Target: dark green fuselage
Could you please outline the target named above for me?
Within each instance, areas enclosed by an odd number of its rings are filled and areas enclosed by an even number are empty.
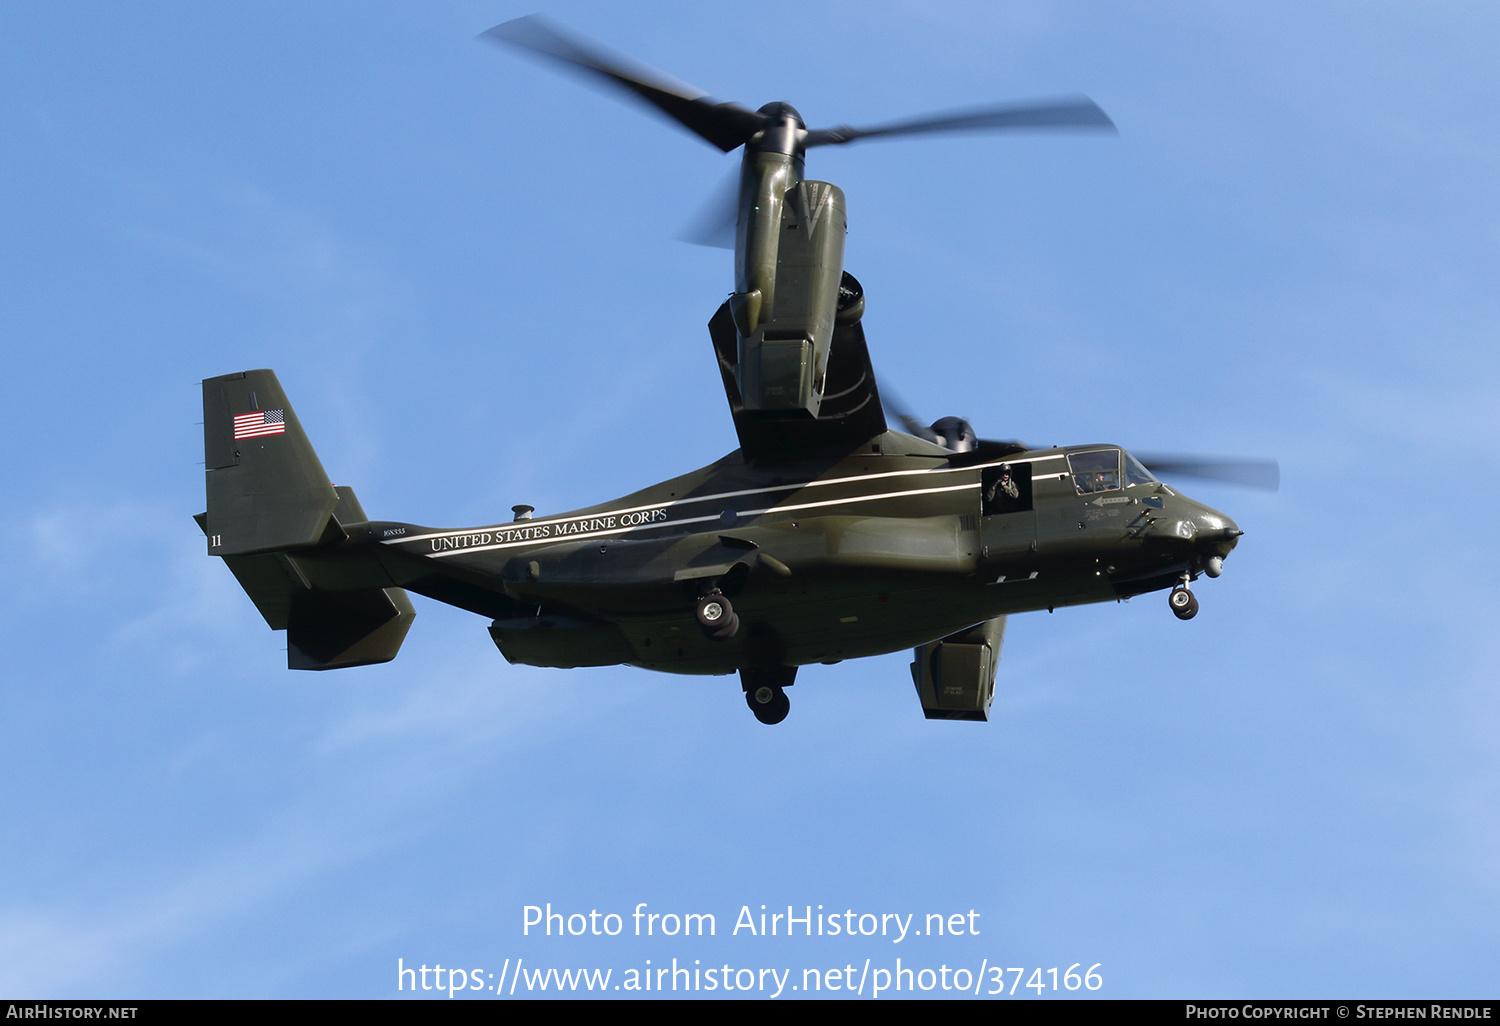
[[[1171,586],[1210,555],[1227,555],[1240,534],[1231,520],[1155,481],[1081,493],[1066,454],[1117,451],[1104,445],[1035,450],[978,463],[911,436],[889,432],[841,460],[761,469],[733,454],[703,469],[610,502],[574,512],[477,528],[441,530],[385,521],[343,525],[349,540],[335,549],[296,557],[384,569],[384,579],[367,583],[401,587],[493,617],[492,635],[510,661],[556,667],[627,664],[676,673],[725,674],[753,666],[794,666],[910,649],[1003,614],[1110,600]],[[984,474],[999,465],[1029,469],[1030,508],[985,514]],[[694,623],[694,600],[708,586],[720,586],[743,623],[734,638],[713,640]]]

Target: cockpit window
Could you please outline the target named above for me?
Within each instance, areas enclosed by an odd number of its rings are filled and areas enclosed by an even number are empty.
[[[1075,486],[1080,494],[1120,489],[1120,468],[1121,450],[1110,449],[1071,454],[1067,456]]]
[[[1134,457],[1127,452],[1124,453],[1125,477],[1127,487],[1137,485],[1150,485],[1160,483],[1151,472]]]

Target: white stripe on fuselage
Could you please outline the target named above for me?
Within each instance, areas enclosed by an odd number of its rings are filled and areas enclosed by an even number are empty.
[[[1030,463],[1063,458],[1063,453],[1019,459],[1005,459],[963,467],[941,467],[894,471],[806,481],[697,496],[685,496],[680,499],[599,512],[513,522],[477,528],[453,529],[387,539],[382,544],[397,544],[464,535],[502,532],[531,526],[556,525],[664,509],[685,505],[822,486],[829,486],[910,476],[967,472],[1007,464]],[[777,510],[800,509],[847,501],[858,501],[958,489],[967,485],[948,488],[885,493],[871,496],[859,496],[817,504],[807,504],[790,507],[773,507]],[[657,522],[640,526],[659,526],[702,522],[718,518],[709,516]],[[767,510],[737,512],[741,515],[759,515]],[[565,537],[584,537],[583,532]],[[514,544],[527,544],[530,540]]]
[[[520,547],[613,536],[642,530],[681,526],[721,520],[720,515],[714,515],[651,522],[644,524],[540,538],[533,538],[454,548],[430,553],[435,558]],[[898,491],[739,511],[738,516],[751,517],[769,513],[785,513],[854,503],[960,491],[978,488],[977,482],[959,485]],[[625,512],[636,512],[651,506],[619,511],[607,511],[592,515],[588,519],[609,519]],[[459,533],[482,536],[516,528],[513,524],[494,529],[479,529]],[[388,544],[435,539],[437,535],[426,535],[415,538],[399,538],[384,542]],[[547,526],[553,522],[541,522],[531,526]]]

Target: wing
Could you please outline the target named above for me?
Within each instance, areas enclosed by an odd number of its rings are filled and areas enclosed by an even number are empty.
[[[838,324],[831,339],[823,399],[817,419],[745,411],[737,382],[738,337],[726,302],[709,322],[709,328],[743,456],[747,462],[767,463],[784,462],[825,454],[846,453],[888,431],[861,323]]]

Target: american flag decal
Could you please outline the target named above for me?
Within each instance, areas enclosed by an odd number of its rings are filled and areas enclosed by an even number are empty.
[[[234,416],[234,436],[235,440],[285,433],[285,418],[283,410],[264,410]]]

